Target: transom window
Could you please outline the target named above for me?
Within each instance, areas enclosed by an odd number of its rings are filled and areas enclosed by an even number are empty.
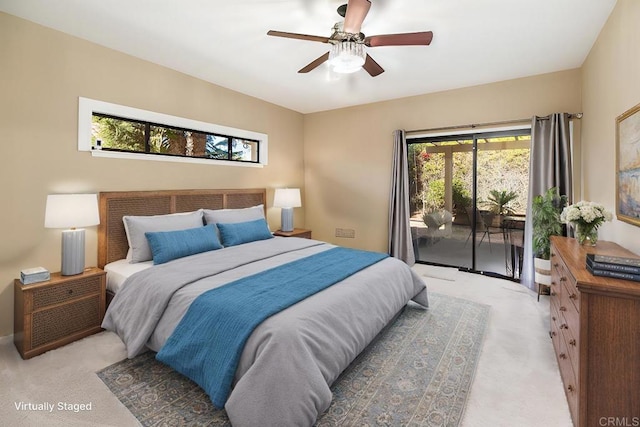
[[[267,154],[268,138],[266,134],[193,120],[79,97],[78,146],[79,151],[90,151],[93,156],[151,160],[233,165],[238,166],[261,167],[267,164]]]
[[[92,118],[91,142],[94,149],[112,150],[116,151],[188,157],[193,157],[209,159],[259,163],[259,141],[235,137],[231,135],[223,135],[135,120],[98,113],[93,113]]]

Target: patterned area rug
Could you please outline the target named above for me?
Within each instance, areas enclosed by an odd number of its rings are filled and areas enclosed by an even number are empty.
[[[317,420],[317,426],[358,426],[371,425],[394,426],[456,426],[460,423],[477,364],[489,315],[489,307],[466,300],[430,292],[430,307],[426,310],[412,303],[351,365],[332,386],[333,402],[327,411]],[[206,395],[196,384],[154,359],[155,353],[148,352],[131,360],[123,360],[96,373],[117,397],[144,426],[169,425],[212,426],[230,426],[224,410],[216,411]]]

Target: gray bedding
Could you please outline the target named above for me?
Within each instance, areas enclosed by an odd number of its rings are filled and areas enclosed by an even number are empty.
[[[425,306],[428,304],[426,288],[422,280],[402,262],[393,258],[387,258],[269,318],[256,328],[245,345],[236,374],[234,387],[225,407],[233,426],[311,426],[319,415],[327,409],[331,401],[330,385],[404,305],[411,299]],[[126,345],[128,357],[134,357],[149,348],[158,351],[184,315],[190,304],[201,293],[229,282],[330,248],[335,246],[313,240],[293,238],[274,238],[200,254],[169,262],[135,274],[125,282],[110,305],[103,323],[103,328],[116,332]]]

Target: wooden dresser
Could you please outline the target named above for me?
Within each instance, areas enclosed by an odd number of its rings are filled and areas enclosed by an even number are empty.
[[[551,282],[550,332],[574,425],[581,427],[607,425],[638,425],[640,421],[640,282],[635,282],[596,276],[589,273],[585,266],[587,253],[621,256],[638,256],[612,242],[599,241],[596,247],[580,246],[574,238],[552,237],[551,258],[552,277]]]

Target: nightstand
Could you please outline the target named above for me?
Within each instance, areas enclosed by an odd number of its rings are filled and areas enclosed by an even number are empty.
[[[84,337],[101,331],[101,325],[105,312],[106,273],[98,268],[88,268],[81,274],[70,276],[63,276],[59,273],[52,273],[49,281],[25,285],[17,278],[14,282],[14,342],[21,356],[26,359],[67,344]]]
[[[293,229],[295,230],[287,232],[280,230],[278,230],[272,234],[276,235],[274,236],[289,237],[295,237],[311,239],[311,230],[295,228]]]

